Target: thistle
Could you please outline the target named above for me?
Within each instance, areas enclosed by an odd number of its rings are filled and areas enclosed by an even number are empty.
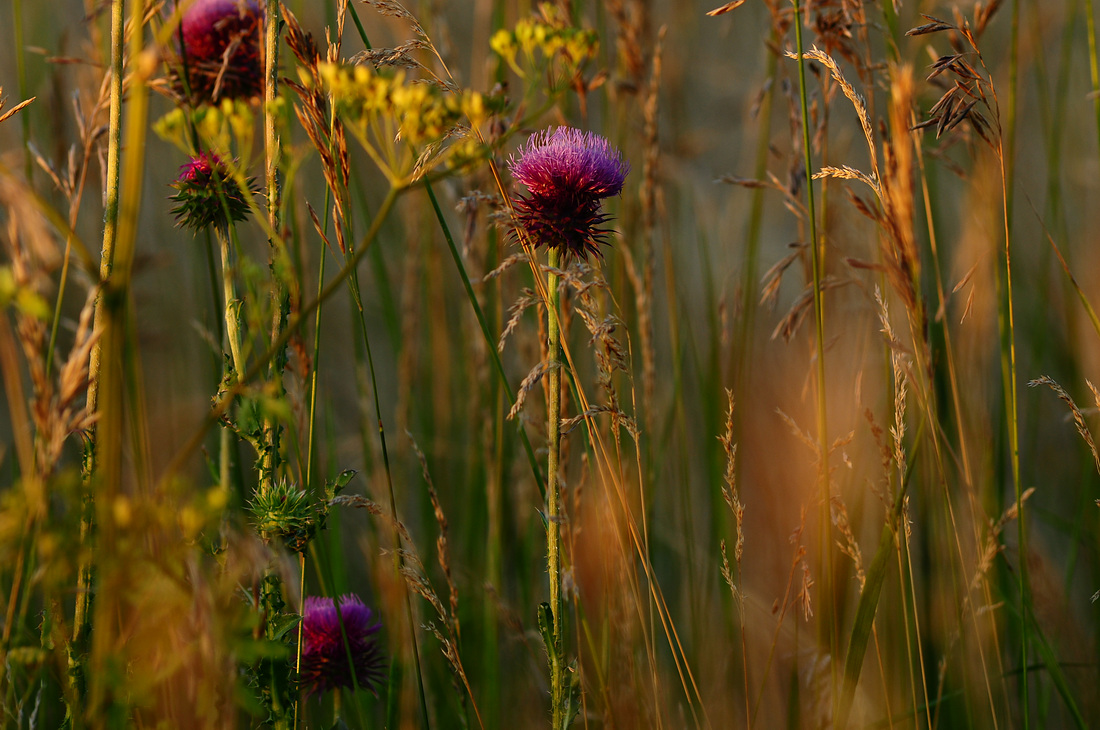
[[[177,225],[189,227],[196,231],[211,226],[222,230],[231,222],[243,220],[247,217],[248,207],[241,190],[225,162],[217,154],[202,152],[181,166],[177,180],[170,185],[179,191],[169,199],[178,204],[171,211],[177,220]]]
[[[307,695],[343,688],[364,688],[377,695],[377,687],[383,679],[386,666],[378,636],[382,624],[374,619],[374,612],[355,595],[347,594],[339,599],[339,611],[333,598],[306,597],[302,625],[299,684]]]
[[[316,530],[319,522],[306,492],[285,481],[278,481],[267,491],[258,491],[249,506],[257,532],[267,541],[279,539],[290,549],[296,552],[303,552]]]
[[[517,218],[536,247],[543,245],[557,250],[566,264],[573,257],[588,259],[589,253],[602,258],[599,244],[604,243],[608,231],[600,227],[609,220],[609,216],[601,211],[601,200],[620,194],[629,168],[619,152],[603,137],[568,127],[558,127],[535,135],[508,163],[513,177],[528,188],[528,194],[519,196],[514,202]]]
[[[263,65],[260,40],[264,17],[263,9],[257,0],[196,0],[184,4],[184,11],[180,23],[180,34],[182,65],[186,70],[187,89],[195,103],[216,102],[224,98],[251,98],[260,96],[263,91]]]
[[[547,439],[547,561],[550,601],[540,606],[539,615],[550,666],[553,728],[566,727],[576,710],[566,680],[561,573],[558,478],[560,441],[561,385],[558,267],[573,257],[587,259],[590,254],[602,256],[599,246],[608,232],[600,227],[610,218],[601,211],[601,200],[621,192],[629,166],[605,138],[568,127],[534,135],[509,165],[514,178],[527,187],[529,193],[514,200],[516,215],[535,247],[546,245],[548,249],[547,298],[547,348],[549,355]]]

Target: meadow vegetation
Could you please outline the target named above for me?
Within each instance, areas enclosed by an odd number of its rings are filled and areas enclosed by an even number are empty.
[[[1093,250],[1100,163],[1100,72],[1092,1],[734,0],[720,7],[653,0],[420,2],[389,0],[10,0],[0,11],[0,525],[0,727],[562,728],[1087,727],[1100,721],[1100,456],[1097,452],[1100,252]]]

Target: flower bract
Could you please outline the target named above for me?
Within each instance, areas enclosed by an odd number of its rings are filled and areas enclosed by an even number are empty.
[[[559,250],[565,260],[572,257],[587,258],[590,253],[601,257],[600,245],[608,232],[601,227],[610,217],[601,210],[601,200],[621,193],[629,167],[618,150],[603,137],[568,127],[558,127],[535,135],[510,160],[509,166],[514,179],[526,186],[528,192],[515,200],[516,216],[536,246],[545,245]]]
[[[300,685],[307,694],[319,694],[332,689],[360,687],[377,694],[377,687],[384,678],[385,663],[378,635],[382,626],[370,608],[363,604],[357,596],[348,593],[339,599],[339,614],[336,603],[332,598],[306,597],[302,627],[301,666],[299,676]]]

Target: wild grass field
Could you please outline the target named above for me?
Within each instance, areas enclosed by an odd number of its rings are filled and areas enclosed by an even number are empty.
[[[338,0],[11,0],[0,5],[0,399],[0,728],[144,728],[1085,728],[1100,722],[1100,462],[1093,434],[1100,421],[1100,256],[1095,248],[1100,175],[1100,73],[1093,1],[739,0],[727,3]]]

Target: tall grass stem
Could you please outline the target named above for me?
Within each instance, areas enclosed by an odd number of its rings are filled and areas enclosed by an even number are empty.
[[[828,647],[831,656],[838,660],[838,639],[836,623],[836,610],[832,571],[831,502],[827,416],[824,315],[824,306],[822,290],[824,255],[824,239],[819,240],[817,227],[813,181],[813,167],[811,131],[811,118],[809,113],[801,12],[799,0],[792,0],[793,5],[799,81],[799,96],[807,203],[806,211],[811,257],[814,314],[817,391],[817,421],[821,502],[820,512],[821,580],[821,619],[822,643]],[[835,660],[831,670],[835,676]]]

